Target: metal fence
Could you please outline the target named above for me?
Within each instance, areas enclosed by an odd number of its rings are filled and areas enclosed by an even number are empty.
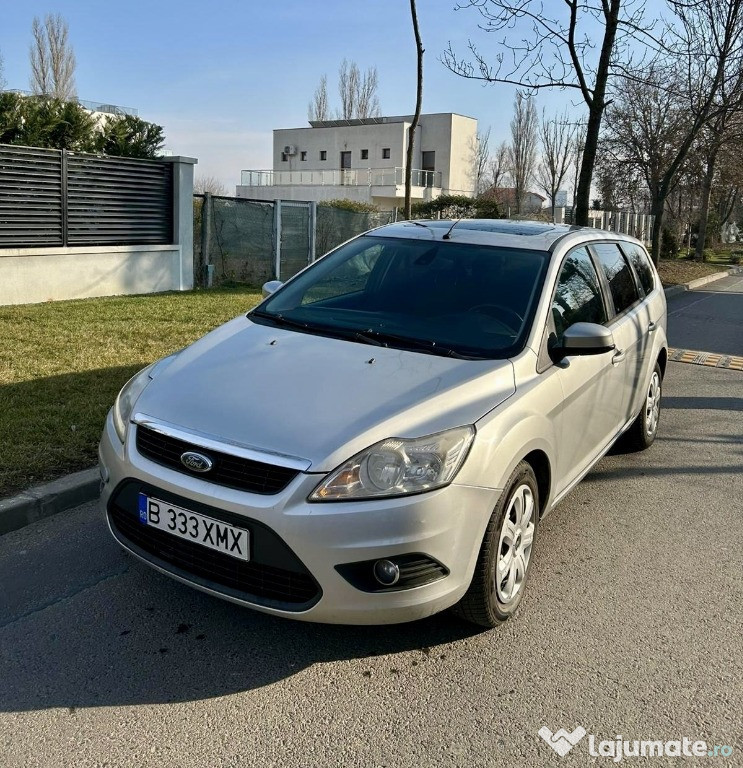
[[[623,233],[636,238],[646,243],[650,243],[655,216],[648,214],[617,210],[600,210],[590,209],[588,215],[588,227]],[[573,224],[573,208],[569,207],[555,208],[555,219],[557,223]]]
[[[0,145],[0,248],[12,248],[87,245],[168,244],[173,243],[173,183],[172,164],[158,161],[103,156],[65,151]]]
[[[259,285],[271,279],[287,280],[314,260],[346,240],[369,229],[392,221],[394,213],[356,212],[315,203],[296,201],[257,201],[234,197],[194,195],[194,259],[197,283],[203,285],[233,281]]]

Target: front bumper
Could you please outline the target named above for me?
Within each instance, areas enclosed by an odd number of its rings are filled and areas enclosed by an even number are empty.
[[[500,492],[494,489],[455,485],[423,494],[399,498],[349,502],[307,503],[307,498],[323,475],[299,473],[280,494],[264,495],[226,488],[163,466],[140,455],[135,448],[134,427],[130,427],[124,447],[117,438],[109,412],[99,450],[102,479],[101,498],[112,534],[122,546],[156,569],[204,591],[271,614],[309,621],[350,624],[382,624],[418,620],[451,606],[461,598],[471,581],[482,537]],[[259,595],[251,595],[254,574],[246,572],[243,582],[216,583],[203,571],[198,573],[183,559],[173,559],[167,554],[171,549],[144,548],[136,542],[136,532],[121,515],[137,516],[132,500],[140,490],[197,512],[249,528],[253,542],[252,564],[259,568],[264,560],[269,570],[280,561],[291,574],[301,574],[302,582],[285,600],[279,592],[264,591]],[[422,586],[371,592],[356,587],[335,568],[339,565],[388,558],[418,552],[443,565],[446,575]]]

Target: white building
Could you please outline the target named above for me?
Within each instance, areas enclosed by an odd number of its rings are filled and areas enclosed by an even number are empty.
[[[310,127],[273,130],[273,168],[269,170],[243,170],[236,191],[238,197],[265,200],[279,199],[316,201],[343,198],[374,204],[385,210],[400,206],[404,198],[405,155],[408,129],[412,120],[411,115],[348,120],[310,121]],[[418,201],[434,199],[443,194],[474,196],[475,181],[473,172],[477,130],[477,119],[451,113],[421,115],[415,135],[413,156],[412,199]]]

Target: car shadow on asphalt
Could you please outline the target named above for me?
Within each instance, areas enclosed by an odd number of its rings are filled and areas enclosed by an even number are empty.
[[[365,659],[349,673],[359,675],[359,682],[379,674],[395,674],[402,662],[383,658],[413,650],[413,660],[405,656],[406,668],[446,657],[448,645],[479,635],[483,630],[444,613],[410,624],[362,627],[310,624],[269,616],[211,597],[150,570],[130,556],[118,551],[112,552],[111,574],[92,585],[5,625],[0,634],[0,711],[13,712],[61,708],[72,714],[80,708],[192,701],[233,694],[267,686],[314,667],[312,674],[324,676],[324,662]],[[328,695],[332,695],[332,679],[327,678]]]

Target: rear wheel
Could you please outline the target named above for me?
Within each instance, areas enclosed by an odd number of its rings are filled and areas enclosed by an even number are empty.
[[[659,423],[662,392],[662,374],[659,364],[656,362],[648,387],[642,409],[633,423],[621,439],[621,447],[629,451],[640,451],[649,448],[655,440]]]
[[[527,462],[521,462],[514,471],[491,517],[483,539],[473,579],[467,592],[454,608],[455,613],[469,621],[485,627],[493,627],[507,620],[516,610],[522,599],[531,563],[533,547],[539,516],[539,492],[533,469]]]

